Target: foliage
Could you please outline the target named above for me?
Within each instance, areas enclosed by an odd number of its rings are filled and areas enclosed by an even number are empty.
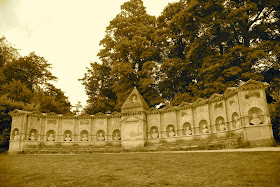
[[[49,69],[51,68],[51,66],[44,58],[37,55],[33,52],[28,55],[30,56],[21,57],[15,60],[10,62],[3,65],[3,73],[6,78],[7,81],[12,81],[13,79],[18,80],[20,80],[23,84],[27,86],[27,88],[33,91],[34,90],[39,86],[44,86],[50,81],[52,81],[58,79],[54,76],[53,76]]]
[[[8,146],[9,134],[11,126],[11,117],[8,113],[16,109],[31,111],[49,112],[66,113],[70,111],[70,104],[67,98],[61,90],[50,84],[50,81],[56,80],[56,77],[52,75],[50,70],[51,66],[44,58],[37,55],[33,52],[27,56],[21,57],[16,49],[3,37],[0,40],[0,140],[0,146]]]
[[[267,93],[267,101],[273,105],[277,106],[279,101],[280,73],[279,65],[280,55],[280,5],[280,1],[240,0],[181,0],[166,6],[161,15],[156,18],[147,14],[141,0],[130,0],[122,5],[121,11],[110,23],[106,30],[106,36],[99,42],[102,47],[99,53],[101,65],[97,63],[91,64],[91,68],[83,80],[89,97],[88,104],[88,109],[96,112],[113,110],[112,105],[105,104],[101,107],[95,107],[98,102],[106,103],[107,95],[101,89],[104,76],[99,76],[98,66],[106,66],[110,73],[105,79],[112,96],[112,103],[117,103],[117,111],[135,85],[151,107],[163,102],[178,105],[181,101],[191,102],[200,97],[207,98],[214,93],[223,93],[227,87],[237,86],[250,79],[267,82],[270,84]],[[277,118],[279,108],[271,106],[272,122],[278,127]],[[94,77],[95,84],[89,84],[88,77]]]
[[[91,63],[91,69],[88,69],[88,71],[85,75],[83,79],[80,80],[83,81],[83,85],[85,85],[87,94],[89,97],[88,101],[89,105],[85,108],[85,112],[89,114],[92,114],[100,112],[106,112],[113,111],[116,103],[116,99],[117,99],[115,94],[113,91],[113,79],[110,75],[111,70],[110,66],[106,65],[105,63],[101,64],[99,64],[95,62],[96,63]]]
[[[103,47],[98,54],[102,62],[100,66],[96,63],[92,63],[87,75],[84,77],[83,82],[89,96],[89,109],[86,111],[93,109],[93,112],[102,111],[106,111],[119,110],[128,95],[132,90],[136,85],[150,106],[158,104],[162,101],[158,89],[157,81],[155,76],[157,69],[157,62],[159,59],[159,49],[156,44],[157,42],[154,38],[156,31],[156,18],[147,14],[144,6],[142,0],[132,0],[125,3],[121,6],[121,11],[110,23],[106,30],[106,35],[100,44]],[[90,77],[93,78],[91,82],[88,81]],[[112,98],[108,100],[108,96],[112,96]],[[105,71],[108,75],[104,75]],[[116,108],[112,108],[115,104]],[[98,74],[102,71],[101,75]]]

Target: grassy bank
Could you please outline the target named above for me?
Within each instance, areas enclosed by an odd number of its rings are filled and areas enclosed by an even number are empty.
[[[12,155],[0,154],[0,184],[6,186],[107,186],[190,186],[276,186],[280,184],[280,152],[231,152],[227,153],[158,153],[110,154],[94,154],[72,155]]]

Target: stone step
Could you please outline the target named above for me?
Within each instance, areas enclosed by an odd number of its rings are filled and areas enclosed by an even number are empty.
[[[151,144],[153,143],[148,144],[142,149],[128,150],[124,150],[119,146],[106,145],[102,146],[97,145],[81,146],[75,146],[77,145],[69,146],[35,146],[29,147],[25,149],[24,153],[29,154],[73,154],[96,153],[104,153],[106,152],[111,153],[124,152],[122,151],[129,152],[139,152],[162,151],[180,151],[197,150],[201,149],[203,150],[214,149],[237,148],[239,147],[238,140],[234,138],[223,140],[217,139],[210,141],[183,141],[172,143],[174,142],[168,143],[169,142]]]

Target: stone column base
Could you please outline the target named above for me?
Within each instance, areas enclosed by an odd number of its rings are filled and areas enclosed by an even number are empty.
[[[121,141],[121,145],[123,149],[140,149],[144,148],[145,142],[146,141],[142,139],[140,140],[123,140]]]
[[[20,141],[10,140],[9,145],[8,155],[9,154],[17,154],[21,152],[22,150],[21,151],[21,146]]]

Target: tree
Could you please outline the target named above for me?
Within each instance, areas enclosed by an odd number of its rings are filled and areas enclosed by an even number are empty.
[[[84,109],[86,113],[91,114],[92,114],[100,112],[104,112],[109,113],[113,111],[116,103],[117,98],[115,93],[113,92],[113,88],[114,82],[113,78],[110,74],[111,70],[110,66],[109,66],[104,63],[100,64],[96,62],[90,64],[92,68],[88,68],[86,73],[83,79],[79,79],[85,87],[86,88],[86,92],[89,97],[88,101],[87,99],[88,104],[85,109]]]
[[[167,78],[162,78],[162,88],[168,87],[178,93],[182,90],[195,98],[200,97],[209,97],[213,92],[221,93],[229,86],[237,86],[243,81],[247,81],[248,79],[265,80],[264,71],[270,69],[271,64],[277,64],[276,60],[278,52],[279,29],[277,24],[279,15],[279,3],[272,1],[232,1],[217,0],[213,1],[207,0],[191,0],[186,3],[182,1],[168,6],[159,18],[161,30],[165,31],[165,42],[168,47],[163,49],[166,58],[161,70],[162,74]],[[174,94],[168,90],[168,94],[164,94],[170,101],[177,95],[181,94]],[[184,81],[184,85],[176,84],[176,80],[180,79],[184,80],[184,77],[191,78]],[[181,62],[172,64],[173,61]],[[180,71],[182,66],[185,71]],[[261,66],[266,68],[260,69]],[[174,75],[177,70],[178,74]]]
[[[83,107],[81,104],[81,101],[77,101],[79,102],[74,106],[74,112],[73,110],[74,114],[80,115],[81,113],[81,111]]]
[[[145,99],[151,102],[147,103],[151,106],[154,106],[162,101],[159,92],[155,74],[157,70],[157,62],[159,59],[159,47],[157,46],[156,35],[156,18],[147,14],[144,6],[142,0],[130,0],[121,6],[121,11],[110,23],[106,30],[106,37],[99,43],[103,47],[98,54],[102,62],[111,68],[112,68],[111,75],[113,82],[114,80],[113,91],[117,97],[115,110],[119,110],[128,95],[132,90],[134,86],[137,86]]]
[[[199,97],[207,98],[214,93],[223,93],[227,86],[239,86],[242,82],[253,79],[270,83],[267,94],[267,98],[268,102],[277,102],[279,98],[279,77],[280,73],[279,64],[279,41],[280,37],[279,30],[280,1],[238,0],[231,0],[227,1],[223,0],[191,0],[186,2],[182,1],[170,5],[166,7],[162,15],[158,19],[161,32],[164,37],[164,44],[161,49],[164,54],[164,62],[161,68],[162,78],[160,83],[163,96],[172,103],[178,104],[181,100],[192,97],[195,99]],[[270,107],[274,109],[272,113],[279,113],[277,107]],[[183,80],[186,79],[181,85],[179,80]],[[271,119],[276,123],[277,119]]]
[[[22,101],[24,103],[28,103],[30,104],[32,100],[33,94],[31,90],[27,88],[24,84],[22,84],[19,80],[17,81],[13,79],[12,81],[2,85],[2,90],[0,91],[1,95],[5,95],[10,99],[14,101],[18,102]]]
[[[46,85],[48,81],[53,81],[57,79],[55,76],[53,76],[49,69],[51,68],[51,64],[47,63],[47,62],[44,58],[37,55],[33,52],[28,55],[30,56],[21,57],[15,60],[5,64],[3,67],[3,71],[4,75],[5,76],[7,81],[12,81],[12,79],[19,80],[24,84],[31,90],[35,90],[36,87],[40,86],[42,87]]]
[[[70,103],[62,91],[51,84],[49,82],[57,79],[52,74],[50,70],[51,66],[44,58],[37,55],[34,52],[29,54],[29,56],[22,57],[18,54],[17,50],[2,37],[0,40],[0,146],[8,146],[9,134],[11,126],[11,117],[8,113],[16,109],[31,111],[47,112],[66,113],[70,112]]]

